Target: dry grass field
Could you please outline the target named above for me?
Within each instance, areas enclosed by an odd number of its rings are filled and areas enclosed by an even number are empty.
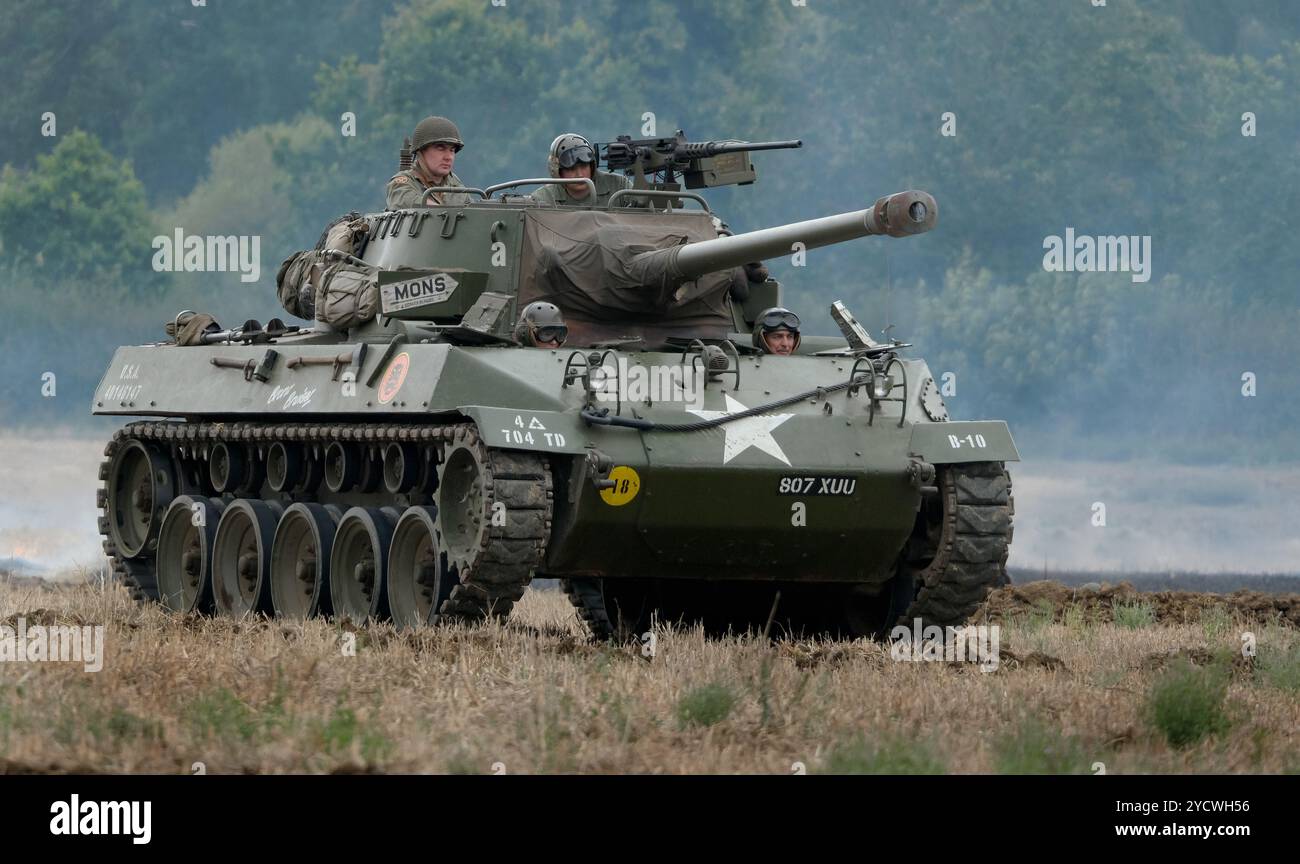
[[[106,626],[103,671],[89,672],[76,663],[0,662],[0,772],[271,772],[640,773],[1096,773],[1181,772],[1300,772],[1300,635],[1293,620],[1243,604],[1209,602],[1171,622],[1166,604],[1120,594],[1078,603],[1030,597],[991,603],[986,614],[1001,627],[1001,665],[990,673],[970,664],[894,662],[887,646],[868,642],[769,641],[753,635],[712,641],[696,629],[660,627],[651,659],[639,647],[589,643],[562,593],[532,590],[508,623],[399,632],[390,627],[181,618],[133,604],[121,589],[84,586],[55,589],[0,584],[0,625],[101,624]],[[1254,642],[1255,656],[1242,656],[1243,632]]]

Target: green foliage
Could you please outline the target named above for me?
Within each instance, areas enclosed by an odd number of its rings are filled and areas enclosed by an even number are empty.
[[[7,751],[9,735],[16,724],[16,717],[13,708],[14,699],[11,695],[10,685],[0,683],[0,753]],[[21,696],[20,688],[15,688],[17,692],[13,695]]]
[[[1221,606],[1216,606],[1201,613],[1200,622],[1205,638],[1211,642],[1217,642],[1231,632],[1234,626],[1233,617],[1229,611]]]
[[[296,114],[307,101],[321,62],[353,53],[372,54],[378,47],[381,20],[394,3],[350,0],[282,0],[272,7],[259,0],[221,0],[196,8],[189,2],[139,3],[132,0],[98,0],[92,4],[66,0],[9,0],[0,23],[0,55],[16,73],[0,92],[0,161],[26,166],[52,143],[39,132],[42,113],[55,113],[59,139],[76,127],[92,132],[113,152],[133,161],[153,200],[167,200],[188,190],[202,170],[208,149],[223,136],[263,123],[281,121]]]
[[[837,745],[829,751],[820,773],[833,774],[879,775],[937,775],[946,773],[946,767],[942,758],[935,752],[930,744],[901,736],[892,736],[870,741],[864,736]]]
[[[221,140],[209,155],[210,173],[159,220],[169,231],[181,226],[187,234],[254,235],[261,236],[262,272],[273,271],[288,251],[313,245],[326,219],[319,219],[320,225],[304,224],[299,220],[285,220],[282,205],[293,186],[313,183],[314,171],[305,177],[300,166],[310,164],[304,158],[320,141],[338,134],[338,129],[316,116],[302,115],[291,122],[262,125]],[[233,280],[227,274],[219,274],[225,284]]]
[[[105,723],[105,731],[112,739],[128,742],[136,740],[161,740],[163,736],[162,724],[157,721],[140,717],[124,709],[116,708],[108,717]]]
[[[186,716],[196,736],[203,739],[223,739],[233,737],[245,741],[251,740],[259,731],[260,725],[255,711],[226,688],[220,688],[198,698],[187,707]]]
[[[1031,634],[1039,632],[1054,622],[1056,610],[1054,604],[1048,598],[1039,598],[1028,611],[1018,618],[1018,622],[1025,632]]]
[[[739,699],[731,688],[721,683],[710,683],[694,689],[684,695],[676,705],[676,714],[679,726],[683,729],[694,726],[712,726],[726,720]]]
[[[1036,719],[1026,719],[1017,729],[1004,732],[995,739],[993,750],[996,769],[1000,774],[1049,774],[1053,775],[1090,773],[1091,759],[1088,752],[1077,738]]]
[[[34,169],[25,172],[6,165],[0,176],[0,247],[3,251],[5,286],[21,273],[43,281],[70,279],[84,281],[87,294],[103,299],[131,292],[139,296],[158,284],[149,267],[152,230],[143,188],[128,163],[116,159],[90,134],[75,130],[62,138],[50,154],[38,157]]]
[[[1088,622],[1084,608],[1080,604],[1072,603],[1065,607],[1062,617],[1062,622],[1065,627],[1072,631],[1080,631],[1087,628]]]
[[[384,761],[394,750],[394,743],[380,731],[366,726],[351,708],[336,707],[330,717],[316,725],[316,732],[322,751],[331,754],[345,753],[356,745],[364,762],[370,765]]]
[[[1286,647],[1277,647],[1266,645],[1260,648],[1258,656],[1258,669],[1259,679],[1268,686],[1294,693],[1300,693],[1300,643]]]
[[[1147,708],[1150,720],[1169,745],[1178,748],[1189,747],[1209,736],[1227,731],[1231,722],[1225,707],[1228,679],[1227,671],[1218,664],[1202,668],[1184,661],[1168,671],[1153,684],[1148,697]]]
[[[1152,626],[1155,622],[1155,611],[1152,605],[1143,601],[1138,601],[1130,604],[1125,603],[1117,604],[1114,608],[1114,619],[1117,626],[1128,629],[1140,629]]]

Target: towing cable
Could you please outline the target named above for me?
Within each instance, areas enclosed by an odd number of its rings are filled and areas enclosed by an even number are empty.
[[[690,423],[669,424],[638,418],[610,416],[608,407],[596,410],[589,406],[582,408],[581,418],[589,424],[630,428],[645,431],[672,432],[683,432],[700,431],[716,427],[726,423],[763,414],[808,399],[821,399],[826,395],[853,387],[868,386],[873,377],[864,373],[856,376],[851,380],[824,387],[820,387],[736,413]]]

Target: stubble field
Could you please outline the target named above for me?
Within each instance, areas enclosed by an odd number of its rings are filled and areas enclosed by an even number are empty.
[[[709,640],[696,628],[659,627],[651,657],[645,645],[592,644],[560,591],[529,591],[509,622],[399,632],[388,626],[179,618],[156,607],[136,607],[121,589],[81,586],[55,589],[0,584],[0,625],[106,625],[103,671],[89,672],[76,663],[0,662],[0,772],[196,772],[713,773],[1123,773],[1300,771],[1300,597],[1167,602],[1122,591],[1089,595],[1051,587],[998,593],[985,612],[1000,628],[1001,664],[989,673],[970,663],[893,661],[888,644],[733,637]]]

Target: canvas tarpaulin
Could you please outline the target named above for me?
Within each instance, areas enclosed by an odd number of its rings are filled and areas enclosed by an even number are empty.
[[[671,256],[642,254],[718,237],[709,214],[694,211],[656,212],[536,209],[525,213],[525,234],[521,264],[520,306],[542,299],[561,308],[575,344],[640,335],[649,344],[660,344],[669,336],[720,340],[733,328],[728,293],[733,277],[732,268],[685,282],[676,279]]]

